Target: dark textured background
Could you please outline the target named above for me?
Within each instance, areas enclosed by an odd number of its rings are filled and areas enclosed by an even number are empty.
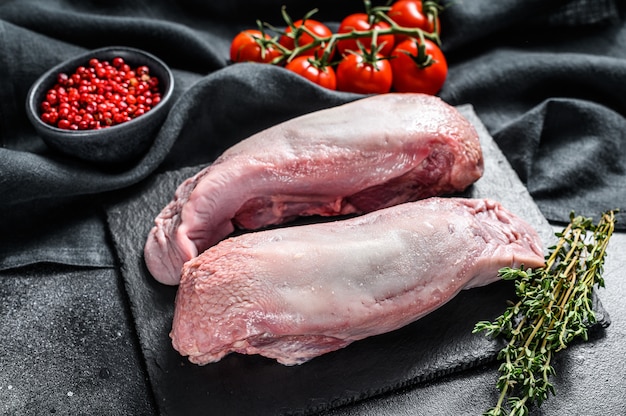
[[[314,7],[321,9],[317,17],[333,26],[347,13],[360,10],[361,1],[247,1],[212,2],[198,1],[0,0],[0,320],[0,413],[23,415],[40,414],[153,414],[163,397],[154,397],[147,370],[152,359],[141,350],[127,292],[102,209],[128,197],[157,174],[210,162],[225,148],[258,130],[294,116],[358,98],[354,95],[322,90],[279,68],[253,64],[227,65],[229,41],[239,29],[253,26],[256,18],[280,25],[280,5],[284,3],[295,17]],[[623,3],[616,0],[464,0],[453,2],[442,16],[443,42],[451,70],[440,96],[453,105],[470,104],[509,161],[543,213],[557,228],[570,211],[593,216],[606,209],[621,208],[620,226],[624,228],[626,156],[626,29]],[[175,71],[177,100],[145,158],[125,171],[105,172],[51,154],[26,120],[24,99],[32,82],[52,65],[86,50],[116,44],[144,48],[166,61]],[[607,287],[600,296],[614,323],[589,343],[570,348],[557,363],[557,396],[545,405],[543,414],[626,415],[623,339],[626,312],[623,300],[626,243],[623,232],[613,239],[606,275]],[[330,413],[335,414],[478,414],[495,400],[493,365],[441,378]]]

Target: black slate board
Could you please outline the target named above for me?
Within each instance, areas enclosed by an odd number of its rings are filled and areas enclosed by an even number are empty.
[[[156,215],[170,199],[179,183],[201,168],[193,167],[158,175],[150,180],[123,202],[108,208],[107,219],[116,250],[157,405],[162,415],[213,414],[226,415],[259,414],[271,415],[288,414],[310,414],[492,361],[501,346],[500,341],[471,333],[476,321],[498,317],[514,294],[511,282],[498,282],[486,287],[464,291],[443,307],[426,317],[397,331],[357,342],[340,351],[330,353],[299,366],[287,367],[262,357],[231,354],[218,363],[202,366],[192,365],[171,347],[169,335],[174,308],[176,288],[159,284],[149,274],[144,264],[142,251],[145,239]],[[470,106],[466,105],[458,108],[478,129],[485,158],[485,175],[463,195],[470,197],[487,197],[501,201],[503,205],[532,224],[546,242],[552,242],[554,232]]]

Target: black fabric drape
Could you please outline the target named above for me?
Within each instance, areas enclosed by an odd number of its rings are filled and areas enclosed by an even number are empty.
[[[323,90],[280,68],[255,64],[228,64],[229,41],[241,28],[254,27],[257,18],[280,26],[280,8],[283,3],[294,18],[313,8],[319,8],[318,18],[335,27],[345,14],[362,10],[362,2],[243,1],[217,2],[193,1],[63,1],[5,0],[0,3],[0,209],[0,269],[56,258],[62,263],[106,266],[112,264],[98,205],[158,172],[209,162],[230,145],[265,127],[304,113],[356,99],[358,95]],[[626,27],[617,0],[502,0],[451,1],[442,15],[442,40],[451,71],[440,96],[452,105],[471,104],[535,199],[545,216],[552,221],[565,221],[571,211],[593,217],[608,209],[621,208],[618,226],[624,228],[626,161]],[[122,171],[108,171],[62,158],[49,151],[28,123],[25,113],[25,97],[32,82],[52,65],[88,49],[117,44],[142,48],[164,59],[173,69],[176,79],[175,102],[151,149],[137,164]],[[71,228],[51,224],[73,223]]]

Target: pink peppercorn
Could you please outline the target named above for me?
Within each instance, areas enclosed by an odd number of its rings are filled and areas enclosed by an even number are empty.
[[[158,79],[150,75],[148,66],[141,65],[134,70],[120,57],[114,57],[111,63],[93,58],[89,60],[87,66],[79,66],[72,75],[61,73],[57,75],[57,83],[49,90],[40,106],[42,111],[41,120],[50,125],[67,130],[81,130],[105,128],[129,121],[145,113],[159,103],[161,97],[158,87]]]

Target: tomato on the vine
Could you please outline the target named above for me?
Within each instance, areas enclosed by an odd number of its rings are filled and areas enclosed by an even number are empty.
[[[297,46],[305,46],[314,42],[314,38],[309,34],[303,31],[297,38],[297,42],[293,37],[293,30],[290,25],[279,39],[279,43],[292,51]],[[293,26],[297,28],[301,27],[304,23],[304,27],[317,36],[323,38],[327,38],[332,35],[332,31],[327,26],[320,22],[312,19],[301,20],[303,19],[293,22]],[[299,54],[303,56],[313,56],[320,57],[323,52],[325,45],[321,44]]]
[[[388,13],[389,18],[390,18],[399,25],[408,28],[418,28],[430,33],[434,33],[435,29],[440,27],[438,17],[436,21],[437,25],[435,28],[435,21],[425,13],[424,14],[422,0],[400,0],[393,3]]]
[[[365,94],[380,94],[389,92],[392,85],[392,70],[390,62],[378,53],[372,60],[357,53],[348,53],[341,61],[338,65],[336,70],[337,80],[337,89],[341,91]]]
[[[338,31],[339,34],[348,33],[355,31],[363,31],[377,29],[387,29],[391,27],[388,23],[380,21],[371,23],[369,15],[365,13],[354,13],[344,18],[340,24]],[[337,42],[337,49],[342,55],[350,51],[359,51],[358,42],[366,49],[371,49],[372,37],[363,37],[356,39],[345,39]],[[395,38],[393,34],[386,34],[384,35],[378,35],[376,39],[376,45],[381,47],[380,53],[387,57],[392,51],[394,46]]]
[[[337,84],[335,71],[332,67],[325,65],[317,64],[312,57],[306,56],[299,56],[286,64],[285,68],[296,73],[313,82],[323,87],[331,90],[335,90]]]
[[[341,22],[335,34],[327,25],[309,18],[317,11],[313,10],[294,22],[287,14],[283,13],[287,28],[276,37],[271,37],[260,30],[245,30],[235,37],[231,45],[231,60],[235,62],[252,61],[283,65],[290,70],[327,89],[366,94],[380,94],[395,90],[399,92],[420,92],[434,95],[441,89],[447,77],[448,67],[444,55],[439,46],[439,15],[441,7],[436,0],[395,0],[390,6],[371,8],[369,2],[365,2],[365,12],[348,14]]]
[[[427,39],[422,42],[415,38],[411,38],[402,42],[394,49],[391,61],[391,65],[393,73],[393,86],[395,91],[402,92],[411,92],[424,93],[434,95],[439,92],[446,80],[448,69],[447,62],[441,49],[433,42]]]
[[[234,62],[250,62],[269,63],[281,55],[279,51],[270,45],[267,45],[264,49],[257,41],[257,39],[270,39],[270,35],[264,34],[260,30],[252,29],[241,31],[233,40],[230,49],[230,59]]]

